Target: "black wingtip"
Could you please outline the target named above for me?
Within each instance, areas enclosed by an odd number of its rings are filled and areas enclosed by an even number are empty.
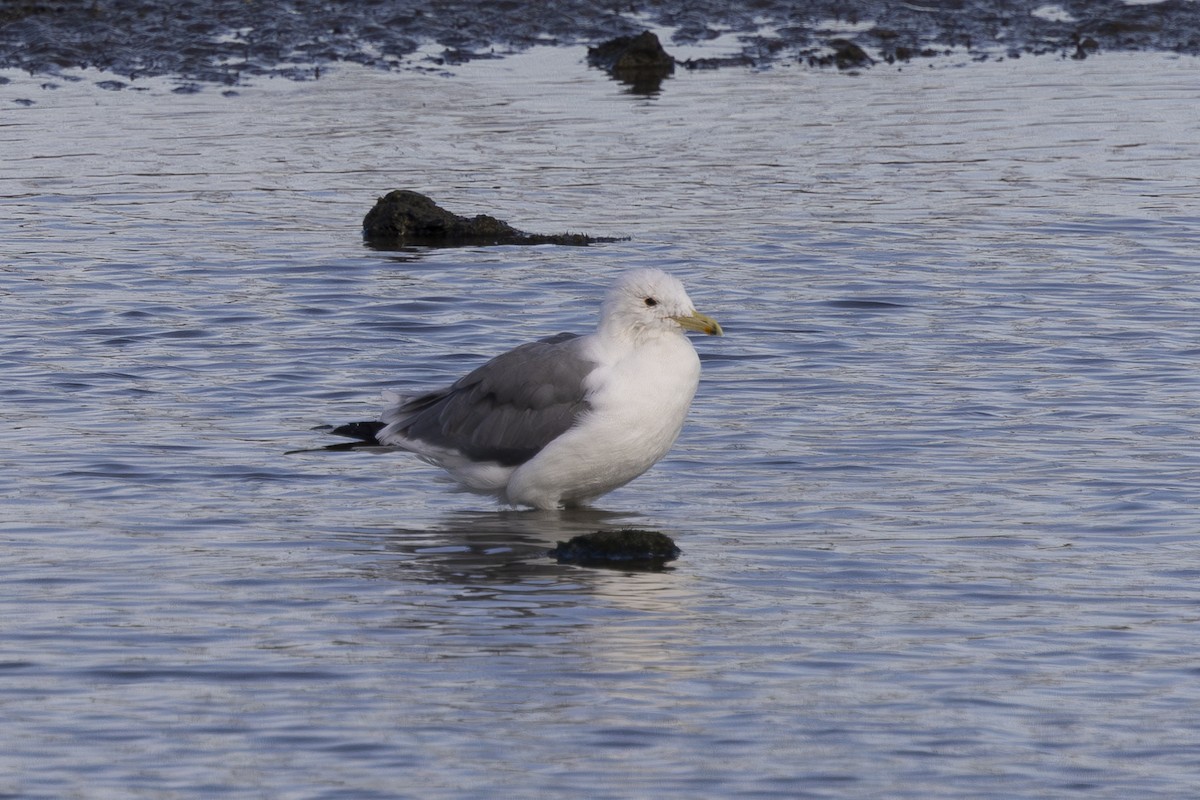
[[[378,444],[377,434],[385,427],[385,423],[378,421],[365,421],[344,424],[331,429],[331,434],[373,444]]]

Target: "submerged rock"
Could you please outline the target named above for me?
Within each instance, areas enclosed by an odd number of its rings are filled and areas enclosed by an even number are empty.
[[[547,244],[579,246],[616,239],[568,233],[554,235],[534,234],[521,231],[494,217],[483,215],[467,218],[445,210],[428,197],[415,191],[394,190],[379,199],[363,220],[363,236],[373,246],[383,248],[414,246],[444,247],[519,244],[524,245]]]
[[[682,553],[671,538],[660,532],[630,528],[618,530],[599,531],[574,537],[566,542],[558,542],[557,547],[549,551],[549,555],[561,563],[572,563],[587,566],[608,566],[632,569],[661,569],[666,562],[676,559]]]
[[[636,36],[621,36],[607,41],[595,47],[588,47],[588,65],[605,70],[614,78],[631,86],[636,94],[652,94],[660,89],[662,81],[674,72],[675,59],[665,51],[656,35],[650,31],[645,31]]]

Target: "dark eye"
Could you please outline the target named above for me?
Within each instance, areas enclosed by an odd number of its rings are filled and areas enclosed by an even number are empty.
[[[644,300],[646,307],[654,307],[658,305],[658,301],[652,297],[648,297]]]

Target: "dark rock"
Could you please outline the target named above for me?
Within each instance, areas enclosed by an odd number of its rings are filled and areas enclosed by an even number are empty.
[[[833,51],[826,54],[817,56],[810,56],[809,61],[810,66],[835,66],[841,70],[859,68],[873,65],[875,63],[861,46],[847,39],[837,38],[828,41],[827,46]]]
[[[666,562],[676,559],[682,553],[671,538],[659,532],[631,528],[618,530],[599,531],[574,537],[566,542],[561,542],[548,553],[560,563],[572,563],[587,566],[608,566],[626,569],[661,569]]]
[[[551,244],[577,246],[616,239],[567,233],[555,235],[532,234],[521,231],[494,217],[483,215],[468,218],[456,215],[442,208],[427,196],[409,190],[394,190],[378,200],[363,220],[363,235],[369,244],[385,249],[417,246],[436,247]]]
[[[1081,37],[1077,36],[1073,38],[1076,48],[1071,57],[1076,60],[1085,60],[1089,55],[1098,51],[1099,46],[1095,39],[1088,37]]]
[[[731,66],[754,67],[759,63],[752,58],[743,54],[739,54],[734,56],[690,59],[678,62],[680,66],[688,70],[714,70]]]
[[[674,72],[675,59],[665,51],[656,35],[648,30],[636,36],[621,36],[607,41],[595,47],[589,47],[587,58],[589,65],[606,71],[616,79],[631,86],[636,94],[653,94],[660,90],[662,81]]]

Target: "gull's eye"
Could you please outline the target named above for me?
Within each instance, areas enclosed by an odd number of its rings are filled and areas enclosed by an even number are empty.
[[[652,297],[646,297],[644,302],[647,307],[654,307],[658,305],[658,301]]]

